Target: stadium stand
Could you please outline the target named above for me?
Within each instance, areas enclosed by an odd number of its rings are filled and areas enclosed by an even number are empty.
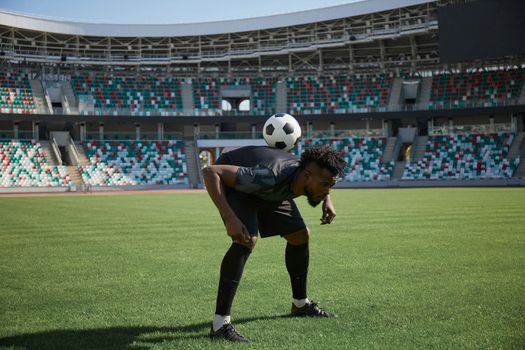
[[[0,110],[2,113],[33,114],[35,111],[36,107],[28,76],[24,73],[13,71],[6,72],[0,72]]]
[[[183,111],[181,92],[181,84],[191,84],[193,95],[193,106],[195,115],[214,115],[221,110],[221,88],[225,86],[248,86],[251,91],[252,103],[250,115],[271,115],[276,109],[276,78],[253,77],[249,78],[192,78],[134,77],[75,75],[72,79],[73,90],[79,98],[92,96],[97,114],[129,114],[134,116],[161,115],[168,115]],[[356,75],[351,77],[339,75],[287,77],[287,111],[297,115],[306,114],[348,113],[363,112],[384,111],[388,109],[388,101],[394,78],[390,75],[381,74],[377,75]],[[471,73],[433,74],[429,109],[490,107],[516,103],[521,94],[525,79],[524,69],[514,69]],[[20,106],[21,102],[34,108],[33,97],[28,95],[27,100],[18,101],[16,106]],[[27,81],[19,86],[29,86]]]
[[[375,76],[361,76],[357,75],[353,77],[343,76],[299,77],[288,78],[287,82],[288,92],[288,108],[291,113],[296,114],[312,114],[335,113],[360,112],[366,112],[386,107],[392,83],[392,77],[383,74]]]
[[[121,114],[126,114],[136,116],[146,116],[154,114],[158,114],[162,115],[182,110],[181,85],[181,81],[173,78],[143,77],[105,76],[76,75],[72,77],[71,81],[73,90],[78,97],[85,97],[92,96],[94,100],[94,106],[99,112],[116,115]]]
[[[96,186],[154,185],[188,185],[188,180],[183,141],[165,141],[159,142],[139,141],[135,142],[117,141],[109,141],[100,143],[96,141],[89,141],[83,145],[91,165],[78,167],[84,182],[89,185]]]
[[[276,86],[277,78],[263,78],[257,77],[248,82],[252,85],[252,90],[253,102],[251,108],[254,114],[269,115],[275,112],[276,104]]]
[[[77,75],[71,78],[73,90],[79,98],[93,98],[94,106],[98,113],[103,112],[116,115],[129,113],[134,116],[141,116],[157,114],[161,115],[176,112],[181,112],[183,108],[181,89],[181,84],[189,84],[192,88],[195,114],[212,114],[221,109],[221,86],[240,86],[244,85],[250,87],[253,99],[252,114],[263,114],[272,113],[275,107],[275,84],[276,78],[185,78],[163,78],[152,76],[142,78],[117,76],[92,76]]]
[[[367,137],[363,138],[353,137],[346,137],[338,139],[305,139],[301,141],[301,146],[306,148],[321,144],[329,144],[330,146],[343,153],[345,160],[348,164],[343,181],[357,182],[378,181],[389,180],[392,175],[394,166],[394,162],[382,162],[382,156],[385,149],[387,138],[375,138]]]
[[[222,81],[217,79],[212,79],[200,78],[198,79],[193,79],[189,81],[192,85],[194,96],[194,107],[196,114],[201,113],[212,112],[221,109],[220,92],[220,86],[222,85]]]
[[[496,133],[498,134],[478,135],[473,134],[461,135],[448,135],[430,136],[426,145],[426,149],[422,160],[415,162],[406,162],[402,180],[449,179],[488,179],[511,178],[521,159],[506,159],[514,137],[514,133]]]
[[[189,78],[185,79],[148,77],[144,78],[110,76],[89,76],[79,75],[72,77],[73,90],[79,98],[93,96],[94,106],[98,113],[120,114],[127,113],[135,116],[150,115],[154,112],[158,113],[178,111],[182,111],[181,84],[191,84],[193,93],[194,111],[196,115],[214,114],[221,109],[221,88],[225,86],[248,86],[251,92],[252,102],[250,114],[263,115],[274,113],[276,106],[276,78],[253,77],[249,78]],[[307,114],[364,112],[386,108],[392,82],[392,77],[385,75],[359,76],[351,78],[344,76],[299,77],[287,78],[288,98],[287,103],[289,111],[294,114]]]
[[[41,144],[35,141],[4,140],[0,142],[0,164],[1,168],[0,175],[0,187],[67,187],[71,185],[71,181],[64,166],[50,166],[47,162]]]
[[[429,104],[429,109],[460,108],[491,107],[502,105],[506,105],[517,100],[520,96],[525,78],[525,74],[523,69],[514,69],[512,70],[484,71],[485,72],[465,73],[443,74],[433,76],[432,81],[431,100]]]
[[[256,115],[273,113],[275,109],[275,88],[276,78],[247,77],[245,78],[205,78],[193,79],[189,82],[192,84],[194,96],[194,103],[195,115],[210,113],[221,109],[221,88],[225,86],[235,87],[246,86],[251,90],[252,103],[250,113]]]

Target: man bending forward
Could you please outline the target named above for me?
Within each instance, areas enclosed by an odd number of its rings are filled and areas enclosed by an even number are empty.
[[[258,231],[263,238],[280,234],[287,242],[285,253],[285,263],[290,276],[293,299],[291,310],[292,316],[336,317],[334,313],[320,309],[318,305],[307,298],[307,279],[309,259],[309,232],[293,199],[305,194],[310,205],[315,207],[322,202],[322,211],[321,224],[330,224],[334,218],[336,213],[330,199],[329,192],[336,182],[336,178],[342,175],[346,164],[341,155],[328,146],[318,146],[306,149],[300,158],[283,151],[269,147],[247,146],[224,154],[217,160],[217,164],[204,168],[203,173],[207,191],[222,217],[227,232],[233,242],[222,261],[215,315],[210,333],[211,339],[225,339],[230,341],[249,342],[246,338],[237,332],[230,322],[230,311],[247,259],[256,245]]]

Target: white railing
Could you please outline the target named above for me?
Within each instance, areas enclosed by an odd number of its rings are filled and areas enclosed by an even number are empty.
[[[62,159],[60,151],[56,142],[56,139],[53,137],[50,143],[56,159],[59,165],[63,165]]]
[[[78,152],[74,143],[71,137],[72,136],[69,136],[68,143],[68,145],[70,153],[71,154],[73,155],[72,159],[74,164],[72,165],[79,165],[80,163],[80,158]]]
[[[391,38],[437,29],[437,20],[427,19],[421,23],[410,24],[390,23],[388,28],[347,28],[339,29],[321,37],[316,32],[312,32],[305,38],[295,38],[293,27],[283,40],[270,40],[265,38],[255,43],[255,47],[220,50],[214,49],[212,44],[206,41],[200,41],[197,48],[193,53],[187,54],[187,48],[176,47],[169,50],[170,54],[163,55],[146,53],[136,56],[125,55],[112,53],[110,47],[105,48],[104,53],[78,50],[67,54],[67,62],[76,63],[105,64],[124,64],[133,65],[138,63],[163,64],[181,61],[190,62],[200,61],[204,59],[208,60],[251,56],[257,54],[274,52],[279,54],[314,48],[329,47],[337,47],[349,43],[370,42],[376,39]],[[40,48],[32,49],[26,46],[22,49],[14,50],[15,44],[7,44],[4,49],[4,54],[7,58],[20,59],[37,62],[44,61],[63,62],[62,51],[49,52]],[[239,45],[233,40],[229,46]],[[16,38],[6,38],[6,40],[16,40]]]
[[[253,133],[250,131],[223,131],[217,132],[211,131],[213,132],[200,132],[197,136],[198,140],[207,139],[230,139],[228,140],[237,139],[262,139],[263,137],[261,132]]]
[[[48,94],[47,93],[46,91],[45,93],[44,92],[45,96],[45,97],[49,112],[49,114],[54,114],[52,103],[50,98]]]
[[[455,125],[451,127],[447,125],[440,126],[436,126],[429,130],[429,135],[433,136],[444,135],[469,134],[483,134],[500,133],[504,133],[513,132],[512,123],[496,123],[494,124],[486,124],[464,125]]]
[[[333,130],[335,131],[327,130],[318,130],[314,131],[309,135],[303,135],[307,138],[331,138],[338,139],[336,138],[358,137],[362,138],[367,137],[386,137],[384,129],[350,129],[348,130]]]
[[[105,131],[103,135],[103,139],[100,138],[100,132],[86,132],[86,140],[87,142],[95,140],[98,141],[122,141],[126,142],[147,141],[161,141],[158,136],[157,132],[141,132],[139,140],[137,140],[136,132],[117,132]],[[189,137],[185,137],[182,132],[163,132],[163,141],[178,140],[182,140],[189,139]]]
[[[68,115],[72,114],[72,113],[69,102],[66,95],[64,93],[62,89],[62,99],[63,111],[64,111],[66,115],[67,113]]]

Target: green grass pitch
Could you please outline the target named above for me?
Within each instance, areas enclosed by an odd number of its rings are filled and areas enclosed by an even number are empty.
[[[338,319],[293,319],[288,317],[291,294],[284,259],[285,241],[278,237],[261,240],[249,260],[233,307],[232,318],[239,331],[253,341],[251,349],[456,349],[525,348],[525,188],[481,189],[333,190],[333,199],[338,214],[332,226],[319,226],[320,208],[309,208],[303,198],[297,200],[312,232],[309,284],[309,296],[326,308],[340,314]],[[207,193],[160,194],[0,197],[0,349],[205,349],[240,348],[237,344],[212,343],[207,337],[214,308],[220,261],[230,244],[218,214]]]

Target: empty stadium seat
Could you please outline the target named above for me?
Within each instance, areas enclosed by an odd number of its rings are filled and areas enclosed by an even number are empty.
[[[71,85],[76,95],[81,96],[93,96],[96,109],[108,110],[108,114],[130,114],[136,116],[161,115],[164,113],[171,113],[182,110],[181,80],[170,78],[144,77],[132,77],[79,75],[72,77]]]
[[[72,78],[72,86],[74,91],[80,98],[92,96],[96,113],[118,114],[125,113],[137,116],[159,114],[176,111],[182,112],[182,84],[191,85],[193,96],[193,107],[195,115],[216,115],[222,110],[221,99],[221,88],[228,86],[244,86],[249,88],[251,102],[250,115],[270,115],[276,111],[276,90],[277,78],[267,77],[211,78],[207,77],[197,78],[187,78],[133,77],[77,75]],[[377,75],[348,77],[348,76],[292,77],[287,79],[287,101],[288,111],[294,114],[307,114],[365,112],[386,108],[393,79],[387,75]]]
[[[432,79],[432,88],[429,109],[490,107],[509,104],[517,100],[520,96],[525,78],[525,74],[523,69],[514,69],[512,70],[506,70],[490,71],[467,73],[458,73],[434,75]]]
[[[513,133],[497,133],[499,134],[476,135],[472,134],[466,135],[450,135],[430,136],[427,142],[423,159],[419,161],[406,163],[402,179],[406,180],[435,179],[489,179],[510,178],[519,164],[519,159],[507,159],[507,155],[514,137]]]
[[[13,140],[9,141],[0,141],[0,187],[67,187],[72,185],[71,180],[64,166],[51,166],[47,164],[41,144],[35,141],[24,141]]]
[[[276,78],[263,78],[259,77],[251,78],[204,78],[192,79],[187,82],[192,84],[194,96],[194,107],[196,115],[216,112],[222,108],[221,103],[221,98],[220,94],[222,86],[245,86],[250,88],[252,100],[250,114],[260,115],[258,114],[269,115],[275,111],[275,106]]]
[[[363,138],[351,137],[336,139],[304,139],[300,141],[303,148],[323,144],[328,144],[335,149],[341,152],[348,165],[345,170],[344,181],[356,182],[367,181],[385,181],[391,178],[394,166],[394,162],[383,162],[382,158],[385,148],[387,142],[386,138],[373,138],[367,137]]]
[[[91,164],[87,166],[79,166],[79,170],[83,179],[86,184],[97,186],[151,185],[180,185],[189,183],[183,142],[179,141],[138,141],[134,142],[120,141],[108,141],[99,143],[98,141],[89,141],[83,145]]]
[[[354,76],[356,77],[342,76],[300,77],[288,78],[287,82],[288,90],[288,110],[293,114],[316,114],[333,113],[366,112],[382,108],[386,108],[393,79],[389,76],[385,75],[380,75],[376,76]]]
[[[36,105],[27,74],[12,71],[10,72],[0,72],[0,113],[32,114],[36,111]]]

